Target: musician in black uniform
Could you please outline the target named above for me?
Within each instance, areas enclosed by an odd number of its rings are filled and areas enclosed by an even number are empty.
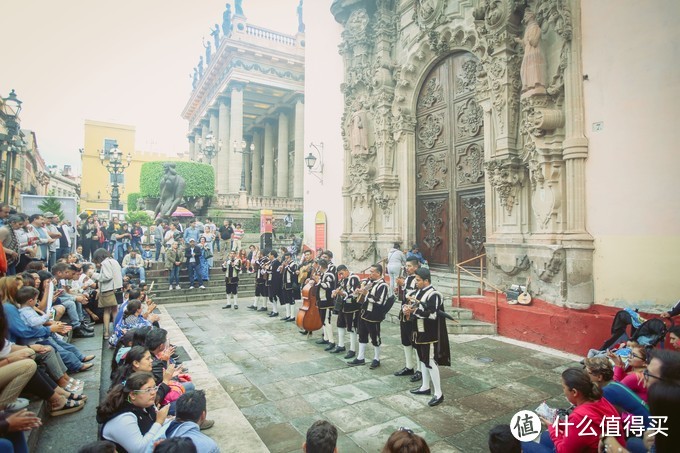
[[[267,284],[269,301],[272,303],[272,310],[269,314],[270,317],[278,317],[278,304],[281,300],[282,277],[280,271],[281,263],[278,258],[278,253],[275,249],[269,252],[269,263],[267,269]]]
[[[283,262],[281,266],[282,282],[281,304],[284,305],[286,317],[281,319],[283,321],[294,321],[293,313],[292,313],[295,301],[295,288],[297,285],[297,276],[296,274],[297,266],[292,259],[291,253],[287,252],[283,255]]]
[[[342,299],[342,306],[340,312],[337,316],[338,341],[336,347],[329,352],[334,353],[338,353],[346,351],[344,339],[346,331],[350,333],[350,345],[349,352],[345,355],[345,359],[355,358],[357,345],[357,332],[361,305],[356,300],[355,292],[360,288],[361,284],[359,277],[351,273],[345,265],[339,265],[337,268],[339,283],[337,288],[334,292],[333,297],[335,300]]]
[[[358,324],[359,350],[356,358],[347,364],[351,366],[359,366],[365,364],[365,352],[369,336],[374,347],[374,358],[369,369],[374,369],[380,366],[380,346],[381,342],[380,333],[380,323],[382,319],[381,310],[385,303],[389,292],[389,288],[382,277],[383,271],[382,265],[378,264],[374,264],[369,271],[369,278],[362,283],[362,287],[355,293],[364,296],[364,300],[361,307],[361,312],[360,319]]]
[[[232,308],[232,304],[229,299],[233,297],[233,305],[234,309],[238,309],[238,292],[239,274],[242,269],[242,264],[240,259],[238,259],[234,250],[229,253],[228,259],[222,263],[222,270],[225,271],[226,296],[227,300],[227,304],[221,308],[226,309]]]
[[[434,395],[427,405],[435,406],[443,402],[444,397],[442,392],[439,366],[450,366],[450,351],[446,326],[443,314],[442,296],[431,284],[430,269],[420,268],[416,272],[416,278],[418,290],[414,298],[415,305],[404,305],[403,310],[406,317],[415,317],[416,322],[414,334],[414,341],[421,364],[422,375],[423,379],[421,387],[411,390],[412,394],[428,395],[432,393],[430,385],[430,380],[434,388]]]
[[[336,286],[336,280],[335,276],[328,268],[329,263],[323,259],[319,259],[317,263],[319,267],[320,271],[314,275],[314,279],[318,297],[317,302],[321,318],[323,321],[323,339],[318,341],[317,344],[327,344],[326,351],[330,351],[335,348],[332,326],[332,311],[334,307],[334,301],[332,294]]]
[[[404,368],[394,373],[395,376],[411,376],[411,381],[416,382],[420,381],[422,377],[421,372],[418,370],[419,362],[416,352],[412,344],[413,336],[414,318],[406,320],[402,309],[399,314],[400,324],[401,340],[404,351],[406,364]],[[406,277],[398,277],[396,281],[401,302],[402,307],[410,302],[406,298],[413,295],[417,292],[416,281],[416,271],[420,266],[418,259],[413,258],[406,261]]]
[[[267,281],[267,272],[268,258],[264,256],[262,251],[258,251],[258,257],[254,264],[254,269],[256,276],[255,301],[247,308],[254,310],[267,312],[266,301],[268,297],[268,290],[266,285]]]
[[[337,280],[337,269],[333,262],[332,263],[333,255],[332,251],[328,250],[324,250],[322,254],[321,254],[319,258],[322,259],[326,260],[328,263],[328,271],[332,273],[333,273],[336,278],[336,282]]]

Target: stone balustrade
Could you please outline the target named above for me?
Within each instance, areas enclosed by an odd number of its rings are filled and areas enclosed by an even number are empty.
[[[246,25],[246,34],[250,35],[254,37],[275,42],[280,44],[292,46],[296,46],[296,41],[294,37],[259,27],[251,25]]]
[[[237,194],[221,194],[217,196],[217,203],[220,208],[245,208],[250,210],[265,209],[295,211],[302,211],[303,207],[303,202],[302,198],[286,198],[246,195],[246,206],[240,206],[241,195]]]

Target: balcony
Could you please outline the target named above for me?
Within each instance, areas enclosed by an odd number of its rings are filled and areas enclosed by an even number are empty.
[[[19,182],[21,182],[22,178],[22,172],[21,170],[13,169],[12,174],[12,180],[18,183]]]
[[[303,200],[300,198],[285,198],[258,196],[247,195],[246,201],[247,209],[252,210],[266,209],[292,211],[302,211],[303,207]],[[217,203],[220,208],[231,208],[238,209],[240,206],[240,194],[221,194],[217,196]]]

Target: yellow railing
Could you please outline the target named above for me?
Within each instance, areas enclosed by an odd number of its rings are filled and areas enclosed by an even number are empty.
[[[460,308],[461,290],[461,272],[464,272],[480,282],[480,286],[479,293],[483,298],[484,294],[485,286],[487,286],[494,289],[495,293],[494,314],[494,327],[497,331],[498,317],[498,298],[499,292],[502,293],[503,291],[487,281],[484,277],[484,259],[487,254],[482,254],[462,262],[456,264],[457,272],[457,308]],[[479,261],[479,276],[463,267],[466,264],[470,263]]]

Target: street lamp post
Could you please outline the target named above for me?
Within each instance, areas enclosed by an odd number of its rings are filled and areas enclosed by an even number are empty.
[[[208,161],[208,164],[210,164],[212,159],[219,151],[221,147],[221,143],[218,143],[212,132],[206,135],[205,140],[199,137],[195,140],[199,146],[199,154],[206,157]]]
[[[101,150],[99,154],[100,160],[110,174],[114,176],[112,182],[110,210],[123,210],[120,200],[120,195],[118,177],[119,174],[123,174],[125,170],[130,166],[132,159],[131,153],[128,152],[123,162],[123,158],[122,153],[119,149],[116,143],[113,148],[108,151]]]
[[[238,141],[234,140],[233,145],[233,151],[236,153],[243,154],[242,163],[241,182],[240,191],[246,192],[245,176],[246,172],[246,163],[245,156],[252,154],[255,148],[254,144],[252,142],[248,148],[245,140],[243,140],[239,143]]]
[[[8,97],[2,99],[2,105],[0,110],[0,114],[6,129],[6,134],[0,134],[0,158],[2,154],[2,150],[6,152],[6,162],[3,201],[5,204],[9,204],[9,188],[12,176],[11,173],[13,166],[15,156],[21,151],[23,143],[21,135],[19,114],[21,110],[22,101],[18,99],[14,90],[12,89]]]

